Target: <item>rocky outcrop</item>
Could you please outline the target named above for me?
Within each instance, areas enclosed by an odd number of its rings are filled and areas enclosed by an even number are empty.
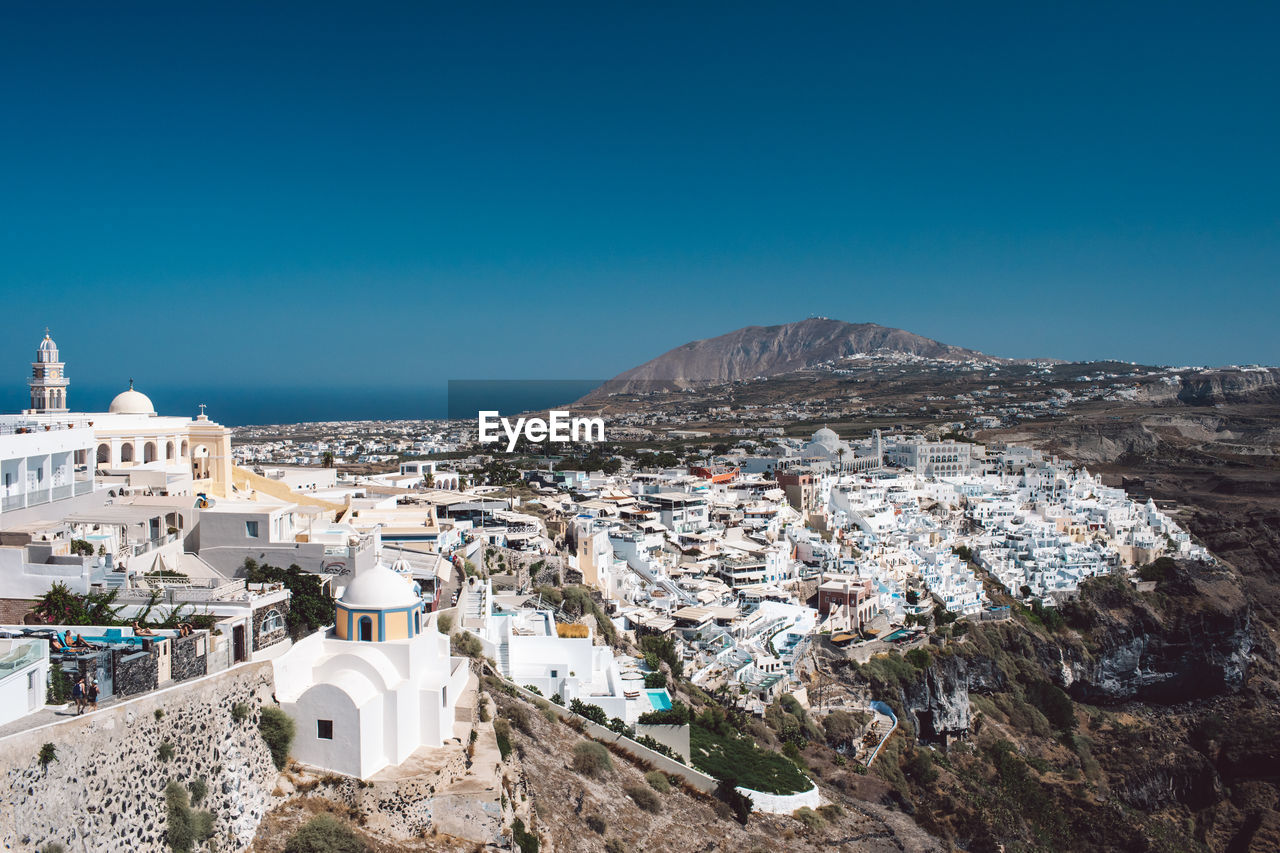
[[[932,664],[921,672],[919,677],[902,687],[902,704],[909,722],[913,724],[920,740],[927,742],[945,742],[949,738],[967,733],[970,725],[969,679],[965,659],[955,655],[947,655],[935,659]]]
[[[784,374],[861,353],[891,352],[943,359],[976,359],[999,360],[975,351],[945,344],[901,330],[869,323],[853,324],[822,318],[811,318],[800,322],[768,327],[750,326],[713,338],[687,343],[615,377],[590,396],[594,397],[610,393],[627,393],[688,388]]]
[[[1176,703],[1240,690],[1247,676],[1254,639],[1251,609],[1234,574],[1225,568],[1193,562],[1171,563],[1173,575],[1160,582],[1154,594],[1138,595],[1123,578],[1111,578],[1083,586],[1081,593],[1083,612],[1096,621],[1085,633],[1085,645],[1041,646],[1040,655],[1048,670],[1074,698],[1093,703],[1112,703],[1136,700],[1163,703]]]

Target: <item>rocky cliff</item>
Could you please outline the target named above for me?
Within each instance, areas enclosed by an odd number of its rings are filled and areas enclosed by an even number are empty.
[[[1197,563],[1168,561],[1169,573],[1152,594],[1138,595],[1126,581],[1116,578],[1083,586],[1077,613],[1089,622],[1082,646],[1066,644],[1039,650],[1050,674],[1060,674],[1061,685],[1075,698],[1095,704],[1136,700],[1169,704],[1238,691],[1246,680],[1254,638],[1251,609],[1234,574],[1226,568]]]

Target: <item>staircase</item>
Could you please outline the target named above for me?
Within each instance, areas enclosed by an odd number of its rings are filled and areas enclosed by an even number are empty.
[[[509,643],[505,641],[497,646],[497,664],[501,675],[506,678],[510,678],[509,651]]]

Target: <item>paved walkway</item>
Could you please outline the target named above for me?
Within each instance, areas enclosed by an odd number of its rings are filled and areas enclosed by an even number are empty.
[[[77,714],[74,704],[69,703],[64,706],[55,706],[47,705],[37,711],[10,722],[0,727],[0,739],[49,724],[76,718]],[[98,710],[108,708],[123,701],[120,697],[112,697],[98,701]],[[93,711],[86,710],[82,716],[93,715]]]

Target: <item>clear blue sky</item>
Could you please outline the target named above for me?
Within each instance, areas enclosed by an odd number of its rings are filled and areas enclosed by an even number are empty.
[[[9,2],[0,7],[0,272],[6,333],[0,341],[0,380],[21,390],[39,333],[50,324],[82,387],[138,381],[140,386],[378,386],[460,378],[607,377],[690,339],[817,314],[889,325],[995,354],[1181,363],[1280,362],[1280,49],[1280,5],[851,3],[303,4]]]

